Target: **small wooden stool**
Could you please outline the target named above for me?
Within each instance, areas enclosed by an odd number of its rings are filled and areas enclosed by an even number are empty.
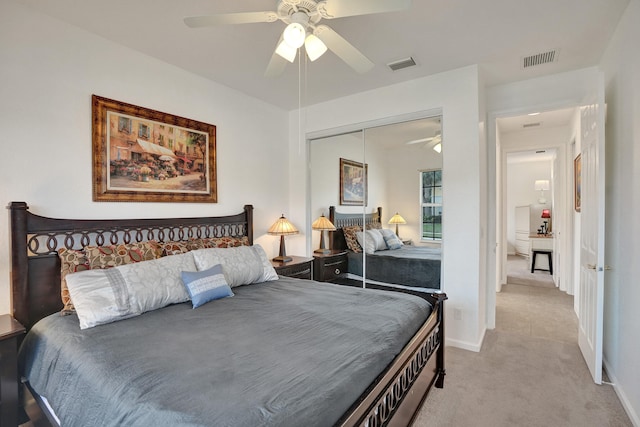
[[[531,273],[534,273],[534,270],[549,271],[552,276],[553,272],[552,255],[553,250],[533,250],[532,252],[532,256]],[[535,267],[535,263],[537,254],[546,255],[547,255],[548,259],[549,266],[549,270],[541,269],[536,269]]]

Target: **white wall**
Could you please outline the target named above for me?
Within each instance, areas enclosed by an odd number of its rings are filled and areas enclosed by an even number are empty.
[[[402,239],[411,239],[415,245],[426,244],[420,242],[422,231],[422,211],[420,197],[420,190],[421,184],[419,171],[424,170],[442,168],[442,159],[444,154],[438,154],[430,148],[425,148],[418,145],[401,149],[386,150],[385,161],[387,195],[387,203],[383,212],[383,225],[394,230],[395,226],[386,225],[390,218],[397,212],[408,222],[404,225],[399,225],[399,234]],[[439,241],[427,243],[432,246],[439,246]]]
[[[265,234],[268,228],[288,206],[288,162],[280,159],[288,147],[288,113],[254,99],[51,18],[37,14],[12,2],[0,2],[0,142],[3,154],[0,158],[0,203],[4,207],[11,201],[27,201],[33,212],[47,216],[76,218],[222,215],[241,212],[244,204],[253,204],[255,208],[255,237],[271,256],[277,254],[279,240]],[[98,95],[217,125],[218,204],[153,203],[92,203],[91,138],[91,94]],[[8,211],[3,208],[0,213],[0,313],[10,312],[8,229]]]
[[[515,254],[515,242],[516,238],[515,221],[515,207],[522,206],[537,205],[540,197],[540,191],[535,191],[534,186],[535,180],[549,180],[550,184],[550,190],[545,191],[545,197],[548,201],[547,208],[551,208],[551,192],[553,188],[551,170],[552,164],[551,160],[546,160],[542,161],[516,162],[507,163],[506,179],[507,187],[506,199],[507,209],[507,249],[509,254]],[[539,227],[542,223],[542,220],[538,217],[535,222]],[[531,230],[535,233],[536,229]]]
[[[484,312],[480,309],[480,294],[485,294],[484,281],[479,278],[481,226],[480,219],[480,171],[481,162],[479,140],[479,84],[477,66],[471,66],[446,73],[402,83],[308,107],[302,115],[305,121],[303,128],[307,134],[423,111],[441,109],[443,130],[447,140],[447,146],[443,156],[444,203],[443,234],[443,288],[449,297],[446,305],[447,337],[448,344],[479,351],[485,326]],[[299,149],[298,114],[292,113],[290,126],[291,168],[289,181],[291,193],[290,207],[297,217],[304,218],[309,188],[307,180],[306,153]],[[305,250],[305,242],[298,238],[294,243],[298,251]]]
[[[640,38],[640,0],[631,1],[607,49],[602,61],[602,67],[605,73],[607,113],[606,132],[606,246],[605,263],[613,267],[605,274],[604,341],[604,356],[606,369],[614,383],[619,396],[636,426],[640,425],[640,345],[638,330],[640,323],[640,288],[639,284],[640,270],[640,224],[638,220],[640,216],[640,52],[637,43]]]

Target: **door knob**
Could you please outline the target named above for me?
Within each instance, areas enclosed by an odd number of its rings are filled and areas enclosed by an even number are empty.
[[[591,264],[587,264],[587,268],[591,270],[596,270],[596,265]]]

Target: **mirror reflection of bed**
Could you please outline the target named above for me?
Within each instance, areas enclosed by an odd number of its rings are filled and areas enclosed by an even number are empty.
[[[330,280],[360,286],[364,284],[389,283],[406,287],[440,289],[442,230],[442,146],[447,144],[442,139],[441,115],[373,127],[369,126],[350,132],[338,132],[310,140],[310,190],[311,222],[322,215],[328,216],[338,230],[329,234],[328,245],[334,254],[344,254],[348,260],[346,270],[331,276]],[[365,176],[366,206],[342,203],[340,196],[340,158],[366,165],[367,172]],[[355,248],[349,248],[345,242],[343,227],[362,227],[360,239],[365,241],[357,242]],[[401,247],[391,249],[387,242],[381,240],[379,231],[394,234],[401,243]],[[312,233],[312,249],[319,248],[320,233]],[[389,223],[397,212],[404,220],[397,224]],[[373,240],[377,242],[376,246],[366,248]],[[368,224],[363,226],[363,217]]]

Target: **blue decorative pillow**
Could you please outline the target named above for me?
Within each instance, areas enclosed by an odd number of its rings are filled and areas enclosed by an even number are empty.
[[[192,303],[194,309],[213,300],[229,297],[234,295],[226,281],[221,264],[217,264],[206,270],[195,272],[188,272],[184,271],[181,273],[183,282],[191,299]]]
[[[382,229],[381,232],[383,236],[385,242],[387,246],[390,250],[400,249],[403,245],[402,241],[399,238],[392,230],[386,229]]]

